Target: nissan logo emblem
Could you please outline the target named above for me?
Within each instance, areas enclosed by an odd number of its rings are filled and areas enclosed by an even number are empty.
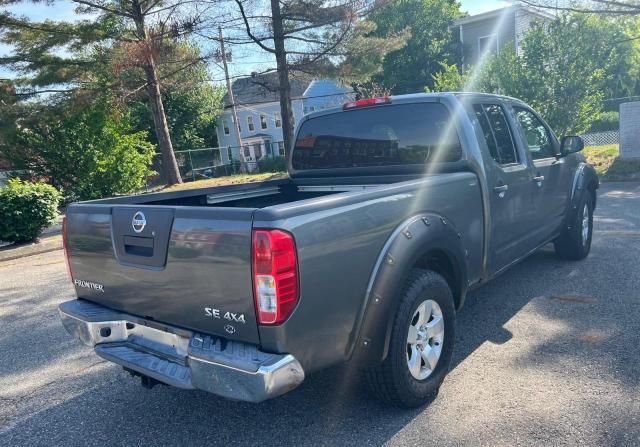
[[[132,225],[133,229],[136,233],[141,233],[144,229],[146,225],[146,219],[144,214],[140,211],[139,211],[134,214],[132,221]]]

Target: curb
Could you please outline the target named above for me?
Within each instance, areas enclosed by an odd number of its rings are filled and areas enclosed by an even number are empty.
[[[8,261],[30,256],[45,253],[63,249],[61,236],[55,237],[56,236],[42,239],[41,242],[3,250],[0,250],[0,262]]]

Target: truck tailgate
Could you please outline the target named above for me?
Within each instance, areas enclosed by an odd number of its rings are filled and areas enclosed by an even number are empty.
[[[156,321],[257,344],[259,343],[253,296],[251,266],[251,235],[253,208],[182,207],[131,205],[74,204],[67,209],[67,244],[74,283],[78,297],[118,310]]]

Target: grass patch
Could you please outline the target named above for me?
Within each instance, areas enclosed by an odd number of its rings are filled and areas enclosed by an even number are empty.
[[[618,145],[605,145],[601,146],[588,146],[584,148],[583,153],[590,164],[594,166],[599,175],[605,175],[616,159],[619,155],[619,149]]]
[[[594,166],[602,181],[640,181],[640,160],[619,160],[619,149],[618,145],[604,145],[602,146],[589,146],[584,148],[583,153],[590,164]]]
[[[186,182],[182,184],[169,186],[162,189],[163,192],[168,191],[173,191],[186,190],[200,188],[206,188],[220,186],[258,182],[277,179],[286,178],[287,174],[283,172],[267,172],[269,173],[249,174],[239,174],[209,179],[198,180],[193,182]]]

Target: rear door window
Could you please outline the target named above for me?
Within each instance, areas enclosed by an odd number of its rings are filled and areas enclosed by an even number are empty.
[[[292,165],[295,170],[347,168],[407,165],[422,165],[426,163],[451,162],[460,160],[462,156],[462,148],[451,115],[444,105],[437,103],[416,103],[378,106],[335,113],[310,119],[303,123],[298,133],[292,156]]]
[[[485,140],[491,156],[498,164],[503,165],[518,163],[518,158],[512,135],[502,106],[497,104],[474,104],[473,108],[484,135]]]

